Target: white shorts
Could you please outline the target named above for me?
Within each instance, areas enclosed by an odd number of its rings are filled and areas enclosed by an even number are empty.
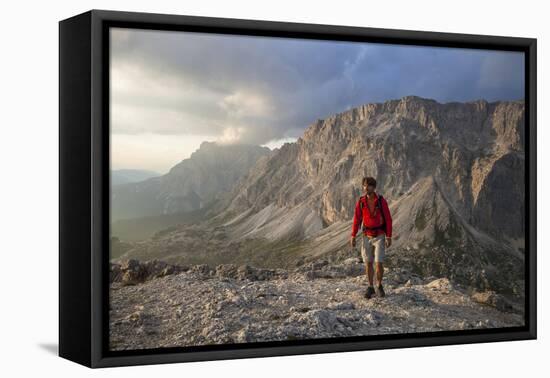
[[[361,249],[361,254],[364,262],[383,262],[385,255],[385,233],[381,233],[375,237],[368,237],[364,234],[362,238]]]

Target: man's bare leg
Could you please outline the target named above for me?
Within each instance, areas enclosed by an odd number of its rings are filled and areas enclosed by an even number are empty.
[[[372,297],[375,293],[375,290],[373,286],[374,272],[373,263],[371,262],[367,262],[366,264],[367,278],[368,276],[369,285],[366,290],[365,297],[368,299]]]
[[[382,262],[378,262],[377,261],[376,266],[377,285],[378,286],[380,286],[382,283],[383,275],[384,271],[383,264]],[[372,269],[372,264],[371,267]],[[372,286],[372,283],[371,284]]]
[[[383,270],[383,263],[381,262],[377,262],[376,265],[377,285],[375,289],[376,295],[379,297],[384,297],[385,293],[382,286]]]
[[[371,262],[367,262],[367,274],[368,278],[369,286],[373,286],[373,282],[374,272],[373,263]]]

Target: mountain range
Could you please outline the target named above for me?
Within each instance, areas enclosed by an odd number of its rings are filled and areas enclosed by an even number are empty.
[[[113,191],[113,219],[173,214],[202,210],[192,221],[175,222],[148,239],[134,242],[116,259],[134,258],[143,260],[157,258],[173,263],[250,263],[266,267],[284,267],[297,266],[321,258],[345,259],[351,255],[349,240],[354,207],[361,193],[361,178],[372,175],[378,182],[376,191],[388,200],[393,220],[393,245],[387,250],[388,266],[405,266],[420,275],[442,277],[480,289],[491,289],[517,296],[523,294],[525,204],[524,101],[478,101],[441,103],[412,95],[398,99],[362,105],[311,123],[297,141],[273,150],[257,146],[219,146],[212,143],[203,144],[193,156],[173,168],[167,175],[117,187]]]

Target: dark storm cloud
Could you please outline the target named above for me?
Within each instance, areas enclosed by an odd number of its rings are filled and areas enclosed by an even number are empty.
[[[317,119],[369,102],[378,102],[410,95],[432,98],[441,102],[473,100],[483,98],[491,101],[523,98],[523,55],[519,53],[477,50],[289,39],[174,32],[161,32],[114,29],[112,40],[113,132],[135,134],[147,131],[162,134],[184,134],[207,135],[233,141],[262,144],[274,139],[300,135],[300,131]]]

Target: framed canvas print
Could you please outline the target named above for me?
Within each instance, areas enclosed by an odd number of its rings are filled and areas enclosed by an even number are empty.
[[[536,39],[312,24],[93,10],[59,22],[60,155],[59,356],[90,367],[101,367],[530,339],[536,338]]]

